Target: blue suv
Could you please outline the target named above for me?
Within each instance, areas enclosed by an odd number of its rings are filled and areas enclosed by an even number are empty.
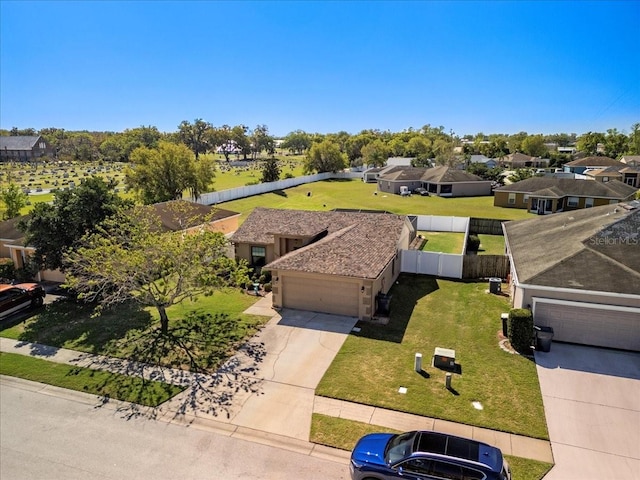
[[[397,435],[385,433],[370,434],[360,438],[351,455],[350,470],[352,480],[385,480],[401,478],[407,480],[441,479],[452,480],[511,480],[511,471],[500,450],[496,447],[473,440],[431,431],[415,431]]]

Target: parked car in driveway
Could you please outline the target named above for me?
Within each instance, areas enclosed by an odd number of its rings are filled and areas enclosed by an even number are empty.
[[[429,193],[425,188],[419,187],[415,189],[414,188],[414,193],[423,196],[429,196]]]
[[[359,440],[351,454],[350,471],[352,480],[385,480],[402,478],[408,480],[438,479],[459,480],[511,480],[510,468],[504,459],[501,450],[496,447],[470,439],[431,431],[413,431],[401,434],[378,433],[366,435]]]
[[[36,283],[23,283],[14,285],[10,284],[0,284],[0,318],[4,318],[23,309],[33,307],[39,307],[44,303],[44,299],[46,295],[44,288]]]

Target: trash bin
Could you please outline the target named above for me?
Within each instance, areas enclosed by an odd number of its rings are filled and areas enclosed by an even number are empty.
[[[501,286],[502,278],[493,277],[489,279],[489,289],[490,293],[495,294],[499,294],[501,291]]]
[[[534,326],[536,342],[536,350],[543,352],[549,352],[551,348],[551,345],[554,334],[553,328],[544,326]]]

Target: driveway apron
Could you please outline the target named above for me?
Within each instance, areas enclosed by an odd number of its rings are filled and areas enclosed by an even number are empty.
[[[578,479],[584,480],[610,478],[631,480],[640,478],[640,354],[574,345],[553,343],[550,353],[535,353],[538,374],[555,463],[545,480]]]
[[[253,384],[250,389],[233,389],[231,402],[223,408],[207,413],[203,407],[192,413],[199,417],[205,416],[233,425],[309,441],[311,417],[313,412],[315,388],[330,365],[357,321],[356,318],[287,309],[283,309],[279,314],[275,314],[250,343],[262,352],[259,361],[242,351],[229,360],[221,370],[230,372],[230,379],[239,374]],[[237,382],[231,381],[228,386],[220,385],[218,389],[223,389]],[[180,398],[175,398],[175,403],[185,402]],[[187,391],[182,396],[189,395]]]

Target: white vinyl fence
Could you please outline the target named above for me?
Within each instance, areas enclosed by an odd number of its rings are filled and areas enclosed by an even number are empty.
[[[458,279],[462,278],[462,273],[464,256],[461,254],[452,254],[429,252],[414,250],[403,250],[401,256],[401,271],[405,273],[409,273],[440,276],[441,277],[454,278]]]

